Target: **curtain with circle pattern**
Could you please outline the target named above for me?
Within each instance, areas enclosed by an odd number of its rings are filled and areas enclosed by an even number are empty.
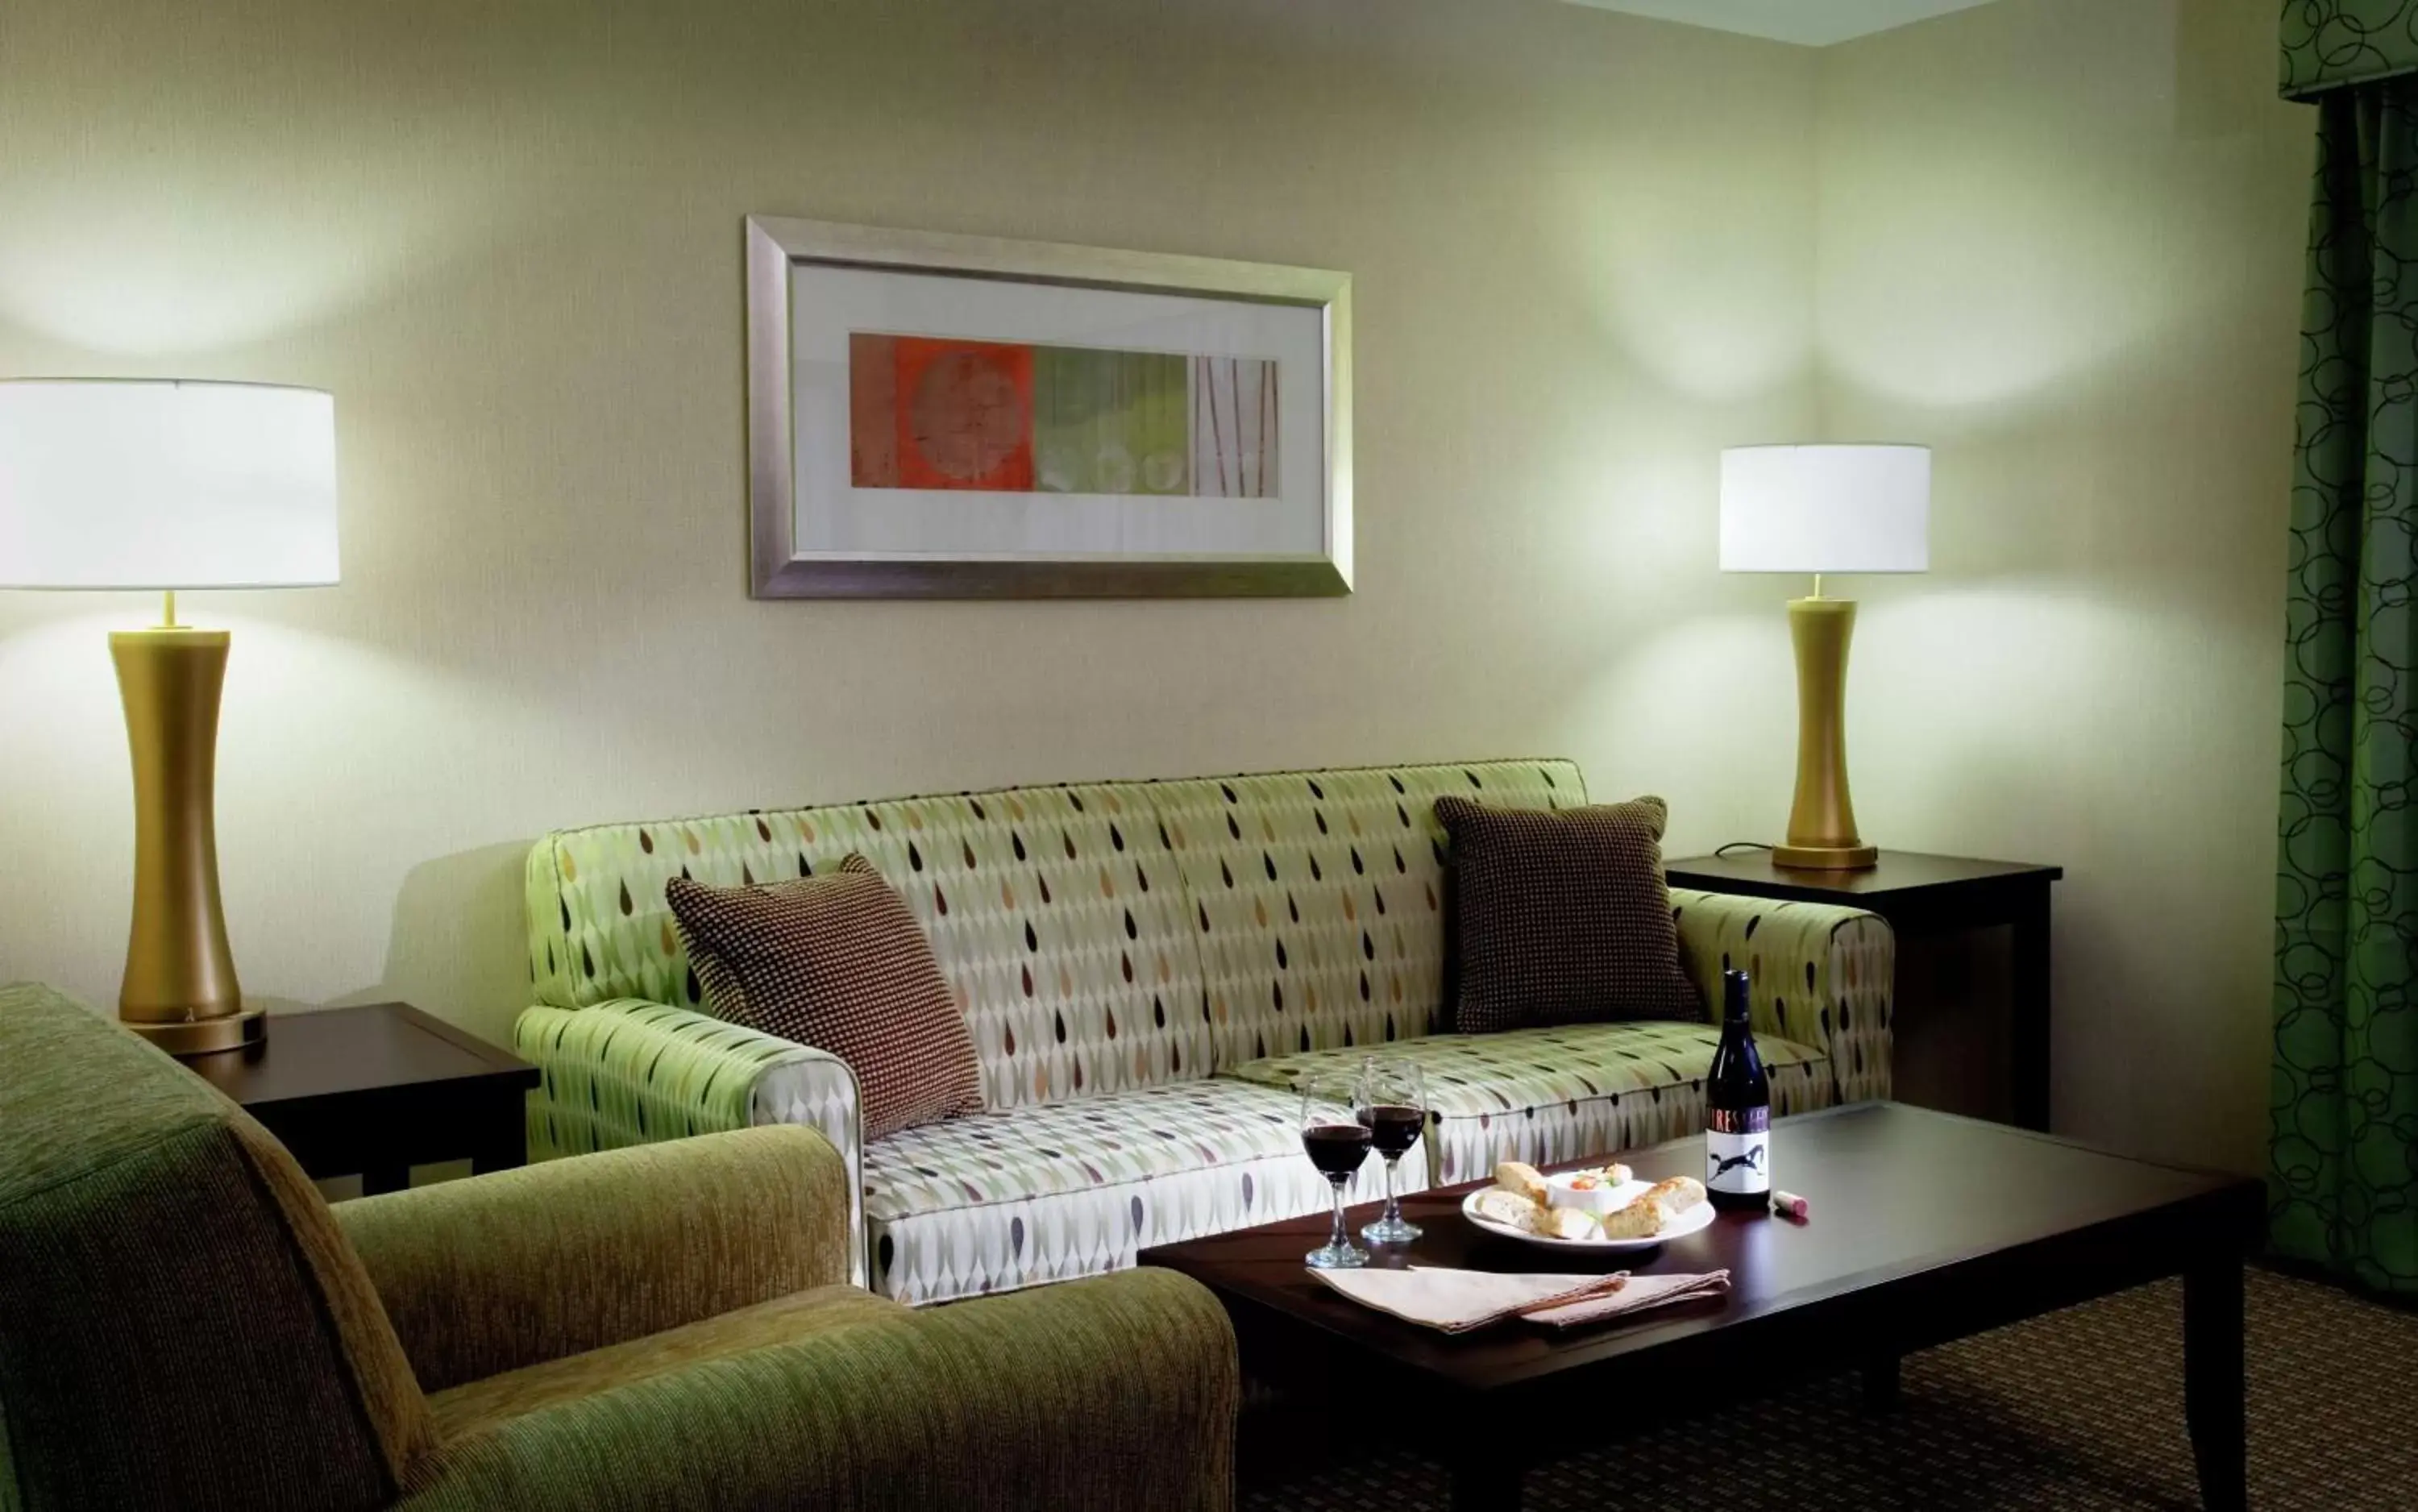
[[[2418,68],[2418,0],[2282,0],[2280,87],[2287,97],[2304,99],[2342,87],[2395,77]]]
[[[2303,328],[2290,542],[2280,832],[2270,1192],[2273,1247],[2379,1291],[2418,1294],[2418,79],[2400,71],[2418,63],[2418,0],[2287,0],[2284,38],[2287,91],[2314,97],[2319,124]]]

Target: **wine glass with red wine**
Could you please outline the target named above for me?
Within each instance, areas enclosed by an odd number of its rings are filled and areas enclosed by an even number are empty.
[[[1302,1139],[1308,1157],[1333,1188],[1333,1216],[1327,1244],[1306,1256],[1308,1266],[1317,1269],[1358,1268],[1368,1263],[1370,1254],[1350,1243],[1345,1221],[1345,1188],[1365,1161],[1374,1140],[1370,1128],[1359,1121],[1360,1079],[1356,1074],[1325,1073],[1307,1076],[1300,1081]]]
[[[1428,1109],[1420,1066],[1405,1058],[1373,1057],[1365,1064],[1358,1121],[1371,1131],[1373,1148],[1385,1163],[1385,1204],[1381,1216],[1359,1230],[1363,1240],[1377,1245],[1404,1244],[1419,1238],[1423,1230],[1401,1217],[1398,1189],[1399,1158],[1418,1142],[1426,1125]]]

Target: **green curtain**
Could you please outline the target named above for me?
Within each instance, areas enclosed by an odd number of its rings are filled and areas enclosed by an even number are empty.
[[[2418,67],[2418,0],[2281,0],[2281,92],[2291,98],[2311,98],[2326,90],[2393,78]]]
[[[2290,547],[2280,829],[2270,1237],[2280,1254],[2319,1263],[2376,1290],[2418,1294],[2418,78],[2369,76],[2317,94],[2319,138],[2303,329]],[[2287,76],[2290,78],[2291,14],[2288,6]]]

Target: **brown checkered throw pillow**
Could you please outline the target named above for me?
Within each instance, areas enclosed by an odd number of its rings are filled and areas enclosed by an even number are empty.
[[[983,1109],[978,1061],[969,1032],[922,929],[899,897],[863,856],[850,854],[834,873],[765,886],[709,888],[681,876],[666,882],[666,896],[710,1009],[724,1019],[829,1052],[847,1062],[859,1080],[865,1138],[871,1140],[898,1130]]]
[[[1455,797],[1436,800],[1434,813],[1447,832],[1458,981],[1454,1028],[1468,1034],[1594,1020],[1704,1017],[1703,1006],[1682,969],[1659,848],[1667,812],[1661,799],[1647,796],[1626,802],[1556,811],[1495,808]]]

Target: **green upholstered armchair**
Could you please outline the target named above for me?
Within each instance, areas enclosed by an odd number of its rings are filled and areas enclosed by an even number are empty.
[[[1169,1272],[1142,1271],[917,1312],[849,1285],[846,1178],[839,1155],[813,1130],[773,1126],[621,1150],[329,1207],[283,1148],[241,1110],[150,1046],[52,990],[0,987],[0,1507],[456,1508],[1229,1507],[1237,1382],[1232,1331],[1210,1294]]]

